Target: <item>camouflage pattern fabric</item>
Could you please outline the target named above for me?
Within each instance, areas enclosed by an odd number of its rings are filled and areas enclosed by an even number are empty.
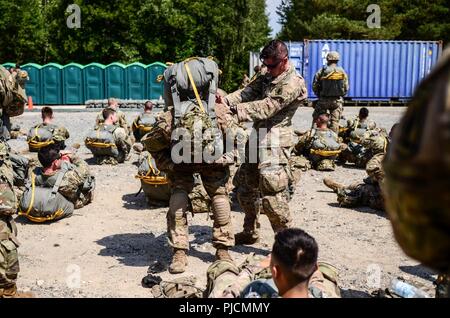
[[[231,220],[231,210],[226,186],[229,176],[229,172],[228,168],[214,169],[205,164],[205,169],[198,172],[200,176],[207,194],[211,199],[212,203],[213,225],[213,246],[216,248],[234,246],[234,235]],[[171,185],[172,193],[169,205],[169,210],[167,216],[168,240],[170,245],[174,248],[187,250],[189,246],[187,214],[190,209],[189,202],[189,193],[191,193],[196,185],[192,170],[188,168],[185,170],[170,171],[168,175]]]
[[[27,141],[29,144],[29,149],[31,152],[35,152],[39,150],[39,146],[37,147],[33,146],[33,143],[38,143],[36,144],[52,141],[61,145],[61,149],[65,149],[65,142],[70,136],[69,132],[65,127],[59,126],[52,124],[48,124],[42,123],[37,125],[36,125],[29,130],[27,137]]]
[[[117,115],[117,119],[118,119],[115,125],[118,127],[120,127],[125,130],[126,134],[128,134],[129,133],[128,128],[128,122],[127,124],[125,113],[117,109],[116,111]],[[97,129],[104,124],[104,120],[102,112],[101,112],[97,115],[96,122],[94,129]]]
[[[316,120],[321,114],[328,113],[330,116],[329,128],[337,134],[339,133],[339,122],[342,115],[344,102],[343,98],[347,93],[349,88],[348,77],[344,69],[335,64],[331,64],[318,71],[314,77],[312,86],[314,92],[318,98],[317,102],[315,103],[313,115],[313,120]],[[339,74],[338,78],[334,78],[336,74]]]
[[[192,190],[188,195],[190,200],[191,208],[192,213],[211,213],[211,200],[203,185],[200,174],[194,174],[195,184],[194,188]],[[228,193],[228,188],[227,191]]]
[[[20,269],[19,266],[18,254],[17,249],[19,245],[16,237],[17,235],[17,228],[12,217],[0,216],[0,299],[3,294],[3,289],[8,289],[15,286]]]
[[[24,111],[24,107],[27,101],[27,97],[25,91],[25,84],[28,79],[28,73],[25,71],[21,71],[11,74],[4,67],[0,65],[0,114],[2,118],[9,120],[9,117],[13,117],[21,115]],[[9,125],[7,125],[9,131]]]
[[[103,154],[94,155],[94,156],[98,165],[107,164],[116,165],[119,163],[123,163],[126,159],[130,151],[132,146],[132,142],[126,130],[121,127],[110,125],[104,125],[98,129],[103,129],[111,132],[112,134],[113,140],[118,152],[117,157],[109,155]]]
[[[0,140],[0,216],[9,216],[15,214],[17,209],[17,201],[16,194],[14,190],[14,173],[12,164],[10,160],[10,149],[7,143]]]
[[[258,221],[257,221],[261,204],[262,209],[272,223],[272,228],[276,231],[289,227],[291,220],[288,202],[289,193],[288,192],[289,180],[293,178],[289,166],[289,160],[295,141],[295,137],[292,125],[292,119],[298,107],[304,103],[307,97],[306,85],[303,78],[297,74],[294,65],[290,64],[286,71],[275,78],[265,71],[260,72],[253,81],[244,88],[226,96],[225,100],[228,105],[237,107],[237,118],[240,123],[252,121],[254,132],[259,143],[263,148],[258,157],[258,163],[244,163],[240,169],[245,181],[238,189],[238,200],[245,213],[244,230],[257,235]],[[267,163],[274,163],[269,168]],[[275,144],[271,144],[274,140],[278,140]],[[266,135],[262,132],[267,129]]]
[[[152,112],[143,112],[134,120],[132,125],[131,128],[136,141],[140,141],[144,135],[150,131],[157,120],[155,116]]]

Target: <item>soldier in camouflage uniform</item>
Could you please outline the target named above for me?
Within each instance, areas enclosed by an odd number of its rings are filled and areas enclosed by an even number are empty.
[[[276,298],[280,297],[287,298],[335,298],[340,297],[340,291],[337,285],[337,271],[332,265],[322,262],[317,263],[318,246],[314,239],[300,229],[287,229],[277,233],[271,256],[267,258],[259,256],[250,255],[240,267],[226,261],[217,261],[208,268],[207,275],[208,283],[206,293],[209,298]]]
[[[109,131],[112,134],[114,143],[116,145],[118,152],[118,157],[103,155],[105,156],[95,156],[97,163],[101,165],[106,164],[117,165],[118,163],[122,163],[129,158],[129,154],[132,146],[132,142],[130,138],[126,129],[118,125],[119,120],[120,117],[114,109],[108,107],[103,110],[102,113],[104,119],[103,123],[98,126],[97,129]]]
[[[340,59],[339,53],[334,51],[328,53],[326,57],[327,61],[327,65],[317,72],[313,81],[313,90],[318,99],[314,107],[313,120],[315,120],[320,114],[329,113],[331,117],[330,127],[334,132],[339,133],[339,123],[343,110],[343,106],[344,102],[343,97],[347,94],[349,87],[348,77],[344,69],[336,64]]]
[[[305,133],[301,134],[295,147],[295,153],[298,155],[302,155],[309,159],[313,168],[319,171],[335,171],[335,162],[341,150],[341,145],[339,142],[338,136],[335,132],[328,128],[329,116],[328,114],[320,114],[315,121],[315,123],[317,128]]]
[[[62,126],[58,126],[52,123],[54,119],[53,111],[51,107],[45,106],[47,107],[43,107],[41,111],[42,123],[36,125],[31,128],[28,134],[28,138],[27,139],[29,143],[35,138],[39,138],[39,136],[36,136],[38,129],[43,129],[48,131],[51,136],[51,140],[59,145],[60,149],[65,149],[65,141],[71,136],[66,128]],[[30,144],[30,151],[39,150],[37,149],[32,149],[32,146]]]
[[[109,98],[108,100],[108,104],[107,108],[113,109],[117,114],[117,121],[113,124],[116,126],[120,127],[125,130],[125,131],[128,135],[129,129],[125,114],[121,111],[120,112],[119,105],[117,99],[113,98]],[[105,121],[102,111],[97,115],[95,127],[94,129],[96,129],[102,126]]]
[[[133,122],[132,127],[132,131],[136,141],[139,142],[144,135],[148,132],[150,131],[152,125],[156,122],[156,118],[152,111],[154,105],[151,101],[147,101],[144,105],[144,112],[141,113]]]
[[[219,98],[217,107],[219,124],[226,125],[230,120],[229,116],[234,116],[240,123],[253,122],[253,135],[258,141],[258,149],[246,147],[249,154],[257,152],[257,161],[250,158],[239,168],[240,179],[244,181],[237,191],[239,202],[245,214],[244,225],[244,231],[236,235],[236,244],[253,244],[259,239],[259,224],[258,220],[260,209],[267,215],[275,233],[292,225],[288,202],[289,195],[288,186],[292,175],[288,165],[292,149],[294,145],[294,134],[291,121],[297,109],[307,99],[307,91],[303,78],[297,74],[294,65],[289,62],[287,46],[281,41],[273,39],[262,51],[261,58],[265,67],[250,84],[243,89],[227,95],[224,99]]]
[[[16,203],[17,201],[13,186],[13,172],[12,165],[9,159],[9,149],[7,145],[4,141],[0,140],[0,298],[21,297],[30,297],[31,294],[18,293],[16,285],[17,277],[20,269],[19,264],[17,248],[19,247],[19,243],[17,239],[17,228],[13,219],[12,215],[16,213],[17,207]]]
[[[75,209],[79,209],[92,202],[95,188],[95,178],[90,172],[88,164],[74,153],[65,151],[61,152],[57,146],[52,145],[39,150],[38,157],[42,167],[35,168],[34,173],[36,177],[36,186],[49,187],[53,187],[52,177],[58,174],[63,168],[67,169],[58,188],[58,192],[62,195],[69,201],[73,203]]]
[[[347,186],[339,184],[328,178],[323,179],[324,184],[331,189],[337,194],[340,206],[347,207],[367,206],[372,208],[372,209],[384,211],[384,200],[382,191],[380,187],[383,183],[384,175],[382,168],[382,163],[385,153],[378,153],[371,158],[367,164],[366,169],[369,178],[364,179],[364,183]]]

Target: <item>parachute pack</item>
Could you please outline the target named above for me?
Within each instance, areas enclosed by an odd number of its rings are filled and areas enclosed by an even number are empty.
[[[39,124],[29,130],[27,137],[27,144],[28,142],[30,152],[37,152],[42,148],[50,145],[54,143],[53,138],[53,132],[56,126],[52,125],[45,125]]]
[[[138,173],[135,177],[140,180],[142,189],[151,202],[168,202],[171,194],[170,189],[169,182],[165,173],[158,170],[155,160],[154,160],[149,152],[144,153],[138,169]]]
[[[117,126],[102,126],[94,130],[89,133],[85,140],[85,144],[88,149],[92,152],[94,156],[108,156],[116,158],[119,156],[119,151],[115,143],[114,137],[113,133]]]
[[[154,115],[150,113],[143,113],[133,122],[132,126],[132,130],[137,140],[141,139],[144,135],[151,131],[156,122],[156,119]]]
[[[328,129],[329,130],[314,130],[311,141],[311,147],[310,152],[312,155],[316,155],[322,157],[332,157],[337,156],[341,152],[340,145],[337,141],[336,135],[332,131]]]
[[[164,73],[165,86],[164,97],[166,107],[173,107],[174,122],[173,125],[175,129],[183,128],[178,132],[182,133],[187,131],[190,135],[189,139],[183,139],[183,143],[190,143],[192,153],[196,150],[200,150],[205,153],[204,149],[209,147],[206,152],[215,155],[214,148],[221,152],[223,145],[220,132],[216,131],[208,136],[204,134],[207,129],[216,128],[215,97],[217,90],[219,71],[217,64],[211,58],[201,58],[195,57],[173,65],[168,68]],[[180,142],[179,140],[172,140],[172,147]],[[188,159],[183,163],[188,163],[192,162],[192,158]],[[197,125],[201,125],[201,129],[197,129]],[[183,160],[187,158],[183,156]]]
[[[24,216],[33,222],[40,223],[58,220],[72,215],[74,210],[74,204],[66,199],[65,197],[58,192],[60,186],[67,169],[62,169],[52,177],[56,179],[52,188],[45,187],[36,185],[36,176],[34,172],[31,175],[31,180],[27,185],[19,204],[19,215]]]
[[[327,66],[322,69],[320,76],[321,89],[320,90],[320,97],[339,97],[343,96],[347,93],[345,87],[346,75],[344,71],[341,67],[337,66]]]

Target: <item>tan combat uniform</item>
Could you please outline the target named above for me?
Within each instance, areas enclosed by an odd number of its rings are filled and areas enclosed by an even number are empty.
[[[250,234],[256,239],[259,234],[259,224],[258,220],[260,197],[262,204],[262,210],[268,217],[275,233],[291,225],[291,216],[289,211],[288,198],[289,194],[287,190],[291,176],[291,172],[288,166],[291,151],[294,145],[294,134],[291,121],[297,109],[307,97],[307,91],[303,78],[297,74],[294,66],[290,64],[288,69],[276,78],[272,78],[269,74],[261,73],[246,87],[226,96],[226,101],[230,106],[235,104],[239,122],[253,122],[253,127],[258,138],[259,151],[257,163],[243,163],[237,173],[241,175],[239,179],[244,181],[238,190],[238,200],[245,213],[244,232]],[[278,141],[271,145],[271,140],[278,137]],[[267,129],[267,135],[258,129]],[[246,146],[249,151],[256,151],[256,149],[250,149]]]
[[[126,120],[125,114],[121,111],[117,109],[116,111],[117,115],[117,122],[115,125],[124,129],[128,135],[129,130],[127,121]],[[104,122],[104,120],[102,112],[101,112],[97,115],[95,127],[94,129],[96,129],[101,126]]]

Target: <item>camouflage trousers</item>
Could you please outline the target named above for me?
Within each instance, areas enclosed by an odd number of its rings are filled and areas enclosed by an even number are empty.
[[[315,170],[322,171],[334,171],[336,166],[335,163],[336,157],[323,157],[315,155],[311,155],[310,158],[313,166]]]
[[[372,153],[362,146],[358,144],[349,143],[345,149],[340,153],[338,161],[344,164],[347,162],[352,163],[356,166],[360,168],[365,168],[367,163],[370,159],[370,154]]]
[[[16,238],[17,232],[16,226],[12,217],[8,217],[0,216],[0,294],[3,294],[1,289],[8,289],[12,287],[16,284],[17,277],[20,269],[19,264],[17,248],[19,244]]]
[[[320,98],[315,105],[313,115],[313,119],[315,120],[322,114],[328,113],[330,115],[330,119],[329,128],[338,134],[339,134],[339,122],[343,112],[343,105],[344,103],[343,98]]]
[[[221,168],[207,168],[199,172],[203,183],[204,188],[211,199],[213,222],[213,246],[217,248],[234,246],[234,236],[231,219],[231,211],[230,204],[226,187],[229,177],[229,168],[219,167]],[[169,244],[174,248],[187,250],[189,247],[188,228],[187,213],[191,210],[189,202],[189,193],[191,193],[196,185],[192,172],[184,171],[173,171],[168,174],[171,186],[171,194],[167,216],[167,228]]]
[[[291,226],[292,219],[290,214],[289,205],[289,186],[291,173],[288,165],[276,165],[259,168],[257,163],[243,163],[239,169],[238,173],[239,186],[237,192],[237,196],[239,203],[245,214],[243,228],[245,233],[251,234],[255,238],[259,237],[259,232],[260,224],[258,219],[260,213],[266,214],[275,233]]]
[[[347,207],[351,207],[366,206],[376,210],[384,211],[384,200],[382,192],[378,183],[363,183],[354,187],[341,189],[338,189],[337,193],[340,206]]]

